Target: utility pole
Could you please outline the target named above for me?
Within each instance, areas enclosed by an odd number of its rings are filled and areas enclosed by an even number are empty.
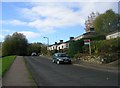
[[[89,53],[91,56],[91,48],[90,39],[85,39],[84,42],[85,45],[89,45]]]
[[[89,53],[91,56],[91,44],[89,42]]]

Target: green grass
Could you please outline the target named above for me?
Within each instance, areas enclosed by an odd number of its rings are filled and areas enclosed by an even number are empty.
[[[0,58],[0,77],[2,74],[2,58]]]
[[[9,68],[13,62],[16,56],[5,56],[7,57],[2,57],[4,58],[0,59],[0,64],[2,61],[2,65],[0,65],[0,75],[2,75],[2,77]],[[2,66],[2,67],[1,68],[1,66]],[[1,69],[2,69],[2,70],[1,71]]]

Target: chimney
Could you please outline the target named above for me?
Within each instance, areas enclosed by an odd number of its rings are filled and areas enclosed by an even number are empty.
[[[54,43],[57,44],[57,42]]]
[[[60,40],[60,43],[63,43],[63,40]]]
[[[70,40],[74,39],[74,37],[70,37]]]

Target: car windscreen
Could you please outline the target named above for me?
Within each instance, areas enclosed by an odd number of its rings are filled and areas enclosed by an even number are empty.
[[[65,54],[58,54],[58,57],[67,57],[67,55]]]

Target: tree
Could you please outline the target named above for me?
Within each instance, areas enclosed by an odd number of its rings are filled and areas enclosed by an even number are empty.
[[[0,42],[0,58],[2,55],[2,42]]]
[[[28,42],[26,38],[23,34],[19,33],[15,32],[17,33],[14,33],[11,37],[10,35],[6,36],[4,41],[2,45],[2,56],[11,55],[26,55],[27,53],[27,48]]]
[[[47,47],[46,45],[42,45],[41,48],[41,53],[42,55],[46,55],[49,54],[49,50],[48,52]]]
[[[120,25],[119,27],[120,23],[117,21],[119,21],[118,18],[120,18],[120,15],[115,13],[114,10],[113,12],[111,8],[110,10],[108,10],[104,13],[98,16],[95,20],[93,24],[94,26],[95,31],[101,34],[109,34],[107,33],[115,31],[120,30]]]
[[[32,43],[28,45],[28,50],[27,48],[28,55],[31,55],[32,52],[36,52],[37,54],[41,54],[41,48],[42,44],[40,43]]]
[[[13,51],[12,50],[11,42],[12,44],[11,40],[11,36],[9,35],[8,34],[5,38],[5,40],[2,44],[2,56],[11,55]]]

